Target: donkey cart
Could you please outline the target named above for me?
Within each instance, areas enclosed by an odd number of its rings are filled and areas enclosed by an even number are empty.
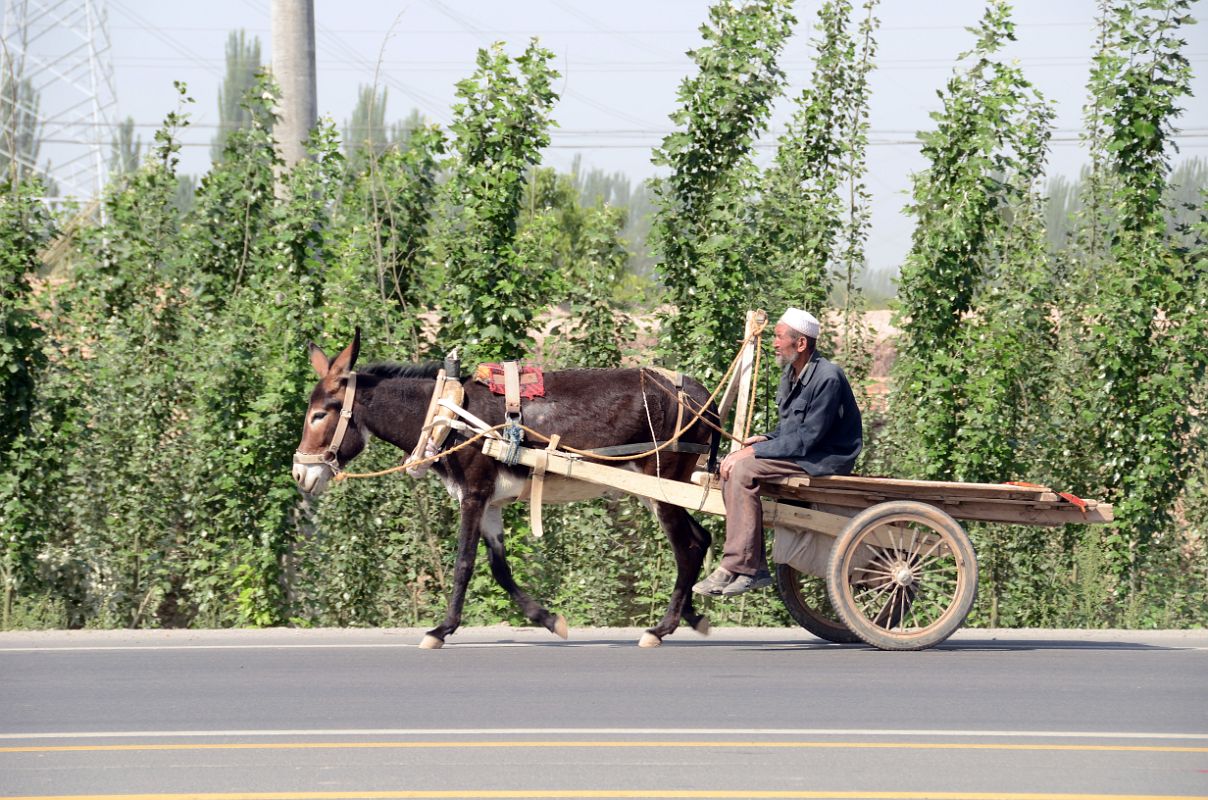
[[[816,636],[835,643],[863,642],[883,650],[921,650],[941,643],[962,625],[974,603],[978,577],[975,550],[958,520],[1052,526],[1076,523],[1107,523],[1113,519],[1111,506],[1031,484],[991,484],[909,480],[856,476],[800,477],[767,481],[763,485],[764,524],[775,531],[773,550],[778,591],[793,619]],[[689,483],[601,464],[561,450],[520,447],[497,437],[483,440],[483,454],[532,468],[536,476],[548,474],[565,480],[584,482],[697,511],[725,516],[725,510],[716,476],[698,470]],[[748,314],[748,335],[720,407],[723,421],[734,404],[733,440],[746,438],[757,359],[757,336],[749,335],[766,323],[761,311]]]
[[[706,561],[710,537],[689,511],[726,515],[721,492],[710,470],[699,470],[700,454],[714,455],[721,424],[733,410],[732,440],[747,438],[759,358],[758,336],[766,325],[766,314],[751,312],[743,345],[721,384],[726,389],[718,405],[699,380],[653,368],[527,372],[513,362],[486,366],[486,380],[461,380],[455,360],[445,367],[380,363],[355,371],[360,335],[333,359],[312,343],[309,360],[320,378],[311,395],[291,473],[304,494],[319,495],[331,480],[433,469],[461,508],[452,593],[442,622],[427,633],[420,647],[437,648],[458,628],[479,542],[485,543],[492,576],[529,620],[566,639],[569,623],[523,591],[515,582],[507,558],[502,508],[511,502],[530,502],[533,535],[540,536],[542,502],[573,502],[612,491],[643,497],[664,531],[676,558],[676,576],[665,615],[640,639],[639,646],[655,647],[684,622],[703,634],[709,620],[695,609],[691,589]],[[765,525],[775,530],[773,551],[780,594],[794,619],[817,636],[836,642],[862,641],[885,650],[916,650],[939,644],[961,626],[974,602],[977,580],[976,553],[957,519],[1040,525],[1111,522],[1112,507],[1031,485],[949,483],[865,477],[802,477],[766,482],[761,489]],[[403,464],[380,472],[356,474],[343,471],[373,436],[411,453]],[[446,438],[455,430],[461,443],[445,447]]]

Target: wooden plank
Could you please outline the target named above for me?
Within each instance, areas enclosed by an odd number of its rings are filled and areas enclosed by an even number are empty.
[[[733,440],[730,445],[730,453],[741,448],[748,420],[749,403],[757,376],[753,374],[753,365],[756,352],[757,342],[752,339],[743,349],[737,372],[738,393],[732,430]],[[744,341],[751,336],[756,325],[766,323],[766,314],[762,311],[748,311],[744,331]]]
[[[927,503],[942,509],[955,519],[966,521],[996,522],[1045,526],[1058,526],[1066,524],[1104,523],[1113,521],[1112,505],[1089,500],[1085,514],[1076,506],[1059,499],[1054,503],[1023,500],[972,498],[938,498],[890,496],[872,496],[863,492],[805,488],[791,489],[779,496],[806,501],[862,509],[886,501],[908,499]],[[778,487],[766,487],[774,496]]]
[[[547,472],[573,479],[617,489],[624,492],[694,510],[725,517],[724,503],[719,489],[704,487],[595,463],[555,451],[548,453]],[[779,502],[771,498],[763,498],[765,527],[781,526],[808,529],[837,536],[849,520],[845,517]],[[517,463],[533,468],[548,452],[522,447],[518,449]],[[483,454],[499,459],[506,452],[508,445],[500,440],[483,439]]]
[[[1112,505],[1088,499],[1085,513],[1053,492],[1028,490],[1021,498],[1010,492],[994,492],[991,496],[971,494],[961,495],[952,491],[952,482],[894,481],[887,479],[865,479],[855,484],[863,488],[831,488],[837,480],[803,477],[763,482],[763,492],[769,496],[814,503],[823,503],[855,509],[862,509],[885,501],[907,499],[935,505],[958,520],[1049,526],[1069,524],[1097,524],[1111,522],[1114,518]],[[702,472],[693,475],[693,482],[702,483],[707,476]],[[915,492],[904,491],[902,483],[915,485]],[[967,484],[973,487],[998,487],[992,484]],[[712,476],[711,485],[717,485],[716,477]],[[869,491],[877,486],[884,491]]]
[[[919,497],[924,496],[957,496],[996,497],[1014,499],[1037,499],[1045,495],[1055,495],[1052,489],[1045,487],[1024,487],[1000,484],[913,480],[849,475],[843,476],[810,477],[806,476],[776,479],[766,482],[789,486],[859,490],[884,495]]]

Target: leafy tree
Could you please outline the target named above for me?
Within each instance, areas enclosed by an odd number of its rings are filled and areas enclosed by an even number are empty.
[[[1077,321],[1084,371],[1072,399],[1076,432],[1085,435],[1078,447],[1092,449],[1098,481],[1116,505],[1118,529],[1110,538],[1113,570],[1136,592],[1151,543],[1171,523],[1172,508],[1188,477],[1191,431],[1198,426],[1197,411],[1186,404],[1187,390],[1202,380],[1208,350],[1202,301],[1203,265],[1174,243],[1163,201],[1168,185],[1174,124],[1190,91],[1191,73],[1182,32],[1192,22],[1186,0],[1122,2],[1102,8],[1102,43],[1091,74],[1088,125],[1093,155],[1076,250],[1081,278],[1095,289],[1067,312]]]
[[[865,18],[853,32],[851,1],[824,2],[819,12],[814,45],[817,52],[813,77],[796,101],[794,116],[777,143],[776,158],[764,177],[758,217],[763,273],[760,280],[769,310],[799,305],[823,317],[832,287],[832,270],[841,276],[843,304],[838,340],[844,343],[839,356],[863,407],[871,411],[865,384],[871,369],[870,335],[863,327],[864,304],[859,283],[865,264],[865,245],[869,228],[870,197],[864,182],[868,124],[868,74],[875,49],[872,33],[876,24],[873,1],[864,5]],[[780,373],[769,363],[764,391],[771,393]]]
[[[142,145],[141,137],[135,138],[134,133],[134,117],[128,117],[119,124],[116,137],[112,143],[110,161],[110,173],[116,175],[134,172],[139,166]]]
[[[991,0],[978,29],[970,68],[951,77],[942,95],[943,109],[932,114],[937,129],[920,134],[929,168],[914,177],[913,201],[908,210],[918,219],[911,248],[902,270],[899,292],[901,327],[891,400],[902,470],[922,478],[952,478],[960,468],[961,417],[973,399],[969,389],[965,331],[997,255],[998,243],[1010,226],[1009,208],[1040,174],[1052,111],[1017,68],[994,58],[1005,42],[1015,39],[1007,3]]]
[[[660,272],[672,310],[661,317],[664,336],[660,348],[662,357],[707,383],[720,377],[736,342],[741,339],[743,320],[740,310],[764,300],[752,281],[756,252],[750,213],[758,177],[751,155],[755,139],[766,127],[772,103],[785,81],[776,61],[795,21],[788,2],[773,0],[737,4],[724,0],[710,7],[708,22],[700,27],[705,44],[689,53],[698,72],[682,82],[678,92],[679,108],[670,116],[677,127],[655,151],[653,162],[670,169],[670,175],[653,183],[659,207],[652,230],[661,261]]]
[[[264,254],[261,248],[270,244],[259,235],[264,230],[273,211],[275,172],[283,166],[274,149],[272,132],[275,116],[267,101],[278,96],[278,89],[267,72],[261,72],[242,100],[243,126],[227,134],[222,154],[211,171],[202,180],[196,194],[194,212],[182,231],[193,269],[190,279],[203,302],[215,308],[222,305],[230,294],[243,283],[249,270]]]
[[[650,187],[645,181],[633,187],[629,178],[620,172],[609,174],[599,169],[583,170],[580,156],[576,155],[572,163],[571,174],[578,188],[580,202],[588,207],[602,201],[605,205],[623,209],[625,222],[621,233],[630,255],[628,268],[636,277],[648,278],[654,270],[654,258],[649,240],[654,206],[654,198]]]
[[[550,111],[557,96],[551,85],[557,73],[549,66],[554,54],[532,41],[521,56],[511,59],[500,44],[478,51],[476,73],[457,84],[458,103],[454,107],[452,157],[446,166],[449,177],[443,196],[437,252],[445,267],[442,341],[461,344],[466,361],[519,357],[531,348],[528,326],[555,278],[543,264],[524,257],[516,242],[517,220],[525,186],[525,172],[539,161],[540,150],[549,143]]]
[[[212,160],[219,161],[224,155],[227,138],[235,131],[246,127],[253,122],[245,100],[247,93],[256,84],[257,76],[261,69],[261,45],[258,37],[254,36],[249,41],[245,30],[230,31],[225,48],[226,72],[218,96],[219,129],[213,140],[211,151]]]
[[[625,278],[628,255],[621,236],[625,215],[621,209],[604,204],[599,197],[589,206],[582,205],[575,175],[560,175],[549,169],[536,169],[531,172],[522,210],[518,246],[525,261],[542,262],[550,273],[559,276],[557,300],[565,300],[569,316],[553,325],[546,343],[557,345],[556,361],[568,365],[587,367],[618,366],[634,331],[631,321],[617,309],[616,297]],[[549,359],[553,348],[547,347],[545,358]]]
[[[0,178],[7,182],[22,180],[30,175],[32,165],[36,164],[40,148],[41,139],[38,114],[40,95],[33,87],[32,81],[17,74],[7,54],[0,62],[0,126]]]
[[[0,605],[0,628],[7,629],[12,615],[15,596],[31,569],[34,552],[28,527],[15,523],[22,513],[19,485],[23,454],[26,449],[37,398],[37,379],[46,362],[42,349],[44,333],[38,322],[33,277],[41,267],[39,253],[48,243],[54,231],[52,221],[40,199],[43,190],[36,179],[22,183],[10,177],[0,196],[0,360],[6,367],[0,371],[0,584],[4,593]]]
[[[408,342],[407,351],[416,359],[422,352],[420,312],[432,306],[424,275],[432,270],[428,250],[430,229],[438,191],[438,157],[445,152],[445,138],[436,126],[420,126],[373,158],[361,160],[359,169],[351,158],[347,167],[351,184],[343,195],[334,222],[339,231],[333,246],[338,259],[377,288],[381,302],[392,304],[396,311],[391,320],[392,339]]]

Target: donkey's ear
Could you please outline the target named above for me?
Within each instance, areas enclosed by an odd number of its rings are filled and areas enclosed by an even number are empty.
[[[321,378],[326,376],[330,368],[330,361],[319,347],[312,342],[308,342],[307,346],[310,360],[312,366]]]
[[[341,376],[352,370],[355,365],[359,353],[360,341],[360,330],[358,326],[355,330],[354,341],[331,362],[330,371],[333,375]]]

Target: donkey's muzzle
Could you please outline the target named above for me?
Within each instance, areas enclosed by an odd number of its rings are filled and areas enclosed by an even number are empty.
[[[325,463],[303,462],[295,457],[291,471],[291,475],[301,491],[307,494],[319,494],[324,491],[333,473],[330,467]]]

